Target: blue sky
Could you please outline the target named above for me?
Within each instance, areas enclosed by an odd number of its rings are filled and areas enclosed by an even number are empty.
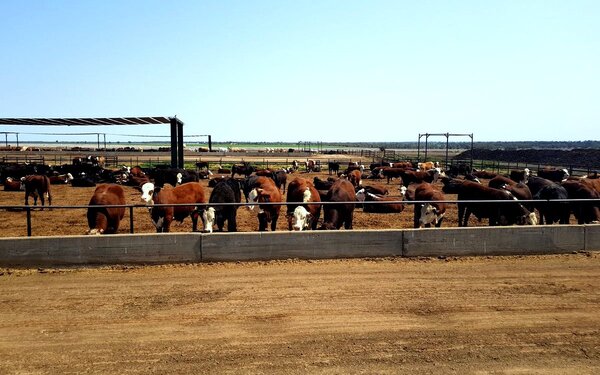
[[[185,122],[185,134],[212,134],[214,141],[416,141],[419,133],[474,133],[475,141],[564,140],[599,140],[596,130],[600,121],[600,1],[340,1],[81,1],[5,1],[0,2],[0,44],[3,53],[0,62],[0,117],[72,117],[177,116]],[[0,126],[0,131],[43,132],[103,131],[107,133],[168,135],[168,129],[155,127],[86,129],[82,128],[25,128]]]

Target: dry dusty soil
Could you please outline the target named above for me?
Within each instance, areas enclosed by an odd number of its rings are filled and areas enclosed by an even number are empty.
[[[115,267],[80,269],[0,269],[0,374],[82,373],[91,374],[244,373],[267,374],[307,373],[428,374],[432,373],[515,374],[600,374],[600,253],[580,253],[570,255],[444,259],[371,259],[174,265],[146,267]]]

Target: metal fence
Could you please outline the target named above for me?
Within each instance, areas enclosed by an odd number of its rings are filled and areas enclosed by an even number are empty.
[[[319,202],[260,202],[238,203],[211,203],[161,204],[149,205],[137,204],[115,205],[72,205],[52,206],[0,205],[0,210],[11,211],[25,211],[26,217],[26,232],[28,237],[32,237],[32,211],[62,209],[68,210],[98,208],[125,208],[129,213],[129,234],[135,234],[134,217],[134,209],[138,208],[142,208],[146,210],[153,207],[186,207],[193,206],[200,210],[201,207],[218,206],[267,206],[271,205],[278,206],[295,205],[293,206],[316,205],[335,205],[354,204],[360,207],[364,205],[394,204],[415,205],[419,205],[436,203],[453,204],[522,204],[531,203],[535,204],[546,203],[595,203],[600,204],[600,199],[551,199],[547,200],[455,200],[433,201],[411,201],[407,200],[373,201]]]

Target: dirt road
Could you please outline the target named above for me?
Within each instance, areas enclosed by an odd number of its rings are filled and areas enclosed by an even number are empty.
[[[301,261],[104,268],[65,270],[0,270],[0,374],[60,373],[113,374],[150,373],[471,373],[516,373],[591,374],[600,372],[600,253],[551,256],[439,259],[406,259]]]

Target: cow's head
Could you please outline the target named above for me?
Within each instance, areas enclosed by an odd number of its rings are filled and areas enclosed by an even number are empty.
[[[567,179],[570,175],[567,169],[562,169],[563,173],[564,172],[562,180],[563,182],[567,180]]]
[[[356,200],[360,202],[364,202],[366,197],[366,193],[364,187],[356,192]]]
[[[214,208],[213,207],[209,207],[206,209],[201,211],[201,216],[203,223],[204,227],[203,231],[208,233],[212,233],[216,218],[216,213]]]
[[[153,205],[155,203],[154,202],[153,198],[154,194],[158,192],[159,188],[155,188],[154,184],[149,182],[142,185],[141,189],[142,193],[141,198],[145,203],[149,205]]]
[[[437,167],[430,170],[431,175],[432,173],[433,179],[432,183],[433,183],[437,182],[438,178],[445,177],[446,177],[445,173],[443,172],[442,172],[441,168]]]
[[[256,203],[260,201],[260,197],[263,191],[263,189],[259,188],[253,188],[248,194],[248,203]],[[251,205],[247,206],[247,208],[252,211],[257,206],[253,205]],[[260,210],[259,213],[261,212]]]
[[[68,173],[66,174],[65,183],[68,183],[74,179],[73,175],[70,173]]]
[[[176,177],[177,181],[176,184],[178,185],[182,184],[182,180],[183,176],[181,172],[177,173]]]
[[[300,231],[305,230],[310,228],[312,216],[306,209],[306,208],[302,206],[298,206],[294,211],[288,218],[288,220],[291,220],[291,224],[292,230],[296,231]]]
[[[399,188],[400,192],[400,193],[403,199],[406,197],[407,189],[408,191],[407,187],[406,187],[402,185],[401,184]]]
[[[428,224],[432,224],[437,225],[440,220],[444,217],[445,213],[440,213],[438,208],[429,203],[425,203],[425,204],[421,206],[421,211],[419,219],[419,227],[422,228]]]

